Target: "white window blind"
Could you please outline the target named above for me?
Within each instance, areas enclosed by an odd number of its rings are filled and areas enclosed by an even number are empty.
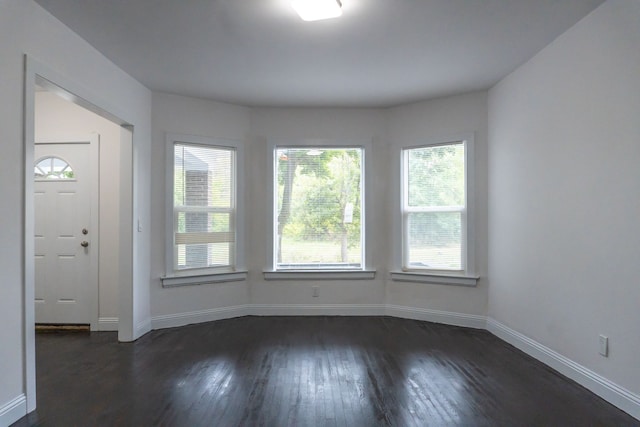
[[[466,220],[465,167],[465,142],[458,142],[408,149],[403,152],[404,173],[403,216],[404,238],[404,269],[465,270]]]
[[[363,187],[363,152],[361,148],[296,147],[292,148],[277,147],[275,151],[274,202],[274,262],[276,269],[361,269],[363,265],[363,217],[362,213]]]
[[[174,143],[174,186],[173,190],[174,210],[174,270],[232,266],[234,262],[235,226],[235,150],[231,148],[200,145],[184,143]]]

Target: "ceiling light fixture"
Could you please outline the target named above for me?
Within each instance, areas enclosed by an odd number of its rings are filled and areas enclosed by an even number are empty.
[[[313,21],[334,18],[336,18],[342,15],[342,4],[340,0],[293,0],[292,5],[303,21]]]

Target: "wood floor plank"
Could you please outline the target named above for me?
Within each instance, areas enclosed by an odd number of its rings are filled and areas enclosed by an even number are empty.
[[[486,331],[387,317],[245,317],[151,332],[134,343],[117,343],[116,333],[36,335],[36,358],[38,409],[14,424],[18,427],[37,426],[403,426],[640,426],[640,422]]]

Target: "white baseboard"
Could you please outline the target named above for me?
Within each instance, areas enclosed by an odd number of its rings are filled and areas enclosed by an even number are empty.
[[[501,339],[511,344],[531,356],[578,383],[602,398],[640,420],[640,396],[624,388],[549,348],[489,317],[487,321],[487,330]]]
[[[134,340],[137,339],[152,330],[152,326],[151,321],[150,319],[144,319],[144,320],[138,323],[135,328],[135,333]]]
[[[417,320],[426,321],[464,327],[479,329],[486,329],[486,317],[481,315],[475,315],[453,312],[443,311],[413,307],[394,305],[386,305],[385,314],[389,316]]]
[[[385,314],[385,306],[382,304],[315,304],[311,305],[303,304],[254,304],[250,306],[252,315],[261,316],[380,316]]]
[[[251,315],[262,316],[289,316],[322,315],[353,316],[384,315],[384,305],[345,305],[341,304],[331,305],[310,305],[288,304],[279,305],[273,304],[248,304],[235,306],[155,316],[151,318],[152,329],[159,329],[183,326],[185,325],[245,316]]]
[[[26,396],[22,394],[8,402],[0,406],[0,426],[8,426],[12,424],[27,414]]]
[[[154,316],[151,319],[151,325],[152,329],[161,329],[182,326],[190,324],[219,320],[250,315],[250,305],[244,305],[209,309],[187,312],[164,315]]]
[[[100,317],[98,320],[98,331],[118,331],[118,318],[116,317]]]
[[[247,304],[242,305],[155,316],[151,318],[151,329],[160,329],[231,318],[251,315],[262,316],[389,316],[474,328],[484,329],[486,324],[484,316],[433,310],[394,305],[374,304]]]

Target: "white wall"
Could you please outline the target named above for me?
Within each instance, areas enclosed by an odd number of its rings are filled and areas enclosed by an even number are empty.
[[[3,273],[0,289],[0,321],[3,326],[0,331],[0,424],[8,422],[26,409],[24,398],[28,382],[33,379],[33,358],[26,354],[23,300],[25,282],[24,259],[24,175],[24,150],[23,137],[24,115],[24,54],[27,53],[58,74],[65,77],[102,107],[117,112],[120,117],[135,125],[134,136],[136,175],[134,179],[134,212],[145,224],[149,222],[148,184],[150,133],[150,92],[115,66],[103,56],[31,0],[1,0],[0,5],[0,116],[0,140],[3,162],[0,172],[0,200],[0,216],[2,223],[0,230],[0,269]],[[147,235],[141,233],[134,237],[133,290],[129,289],[127,304],[133,315],[126,321],[143,325],[148,318],[149,246]],[[132,338],[135,332],[129,327],[128,339]],[[33,408],[34,403],[31,399],[28,407]]]
[[[247,313],[243,307],[252,304],[251,313],[295,314],[299,313],[382,314],[386,303],[411,307],[484,316],[487,303],[486,276],[486,130],[487,124],[486,93],[482,92],[391,109],[279,108],[249,108],[161,93],[153,93],[153,164],[158,166],[152,171],[152,275],[151,298],[154,327],[170,326]],[[370,203],[366,221],[372,226],[367,237],[368,267],[377,270],[374,280],[340,280],[324,281],[302,280],[264,280],[263,270],[271,268],[270,162],[269,143],[285,142],[290,143],[301,140],[327,140],[370,143],[371,151],[367,153],[372,165],[367,196]],[[245,141],[245,192],[246,266],[249,272],[247,281],[162,289],[159,278],[165,274],[165,190],[164,174],[166,133],[178,133],[241,140]],[[476,137],[477,191],[477,273],[483,276],[477,288],[465,288],[452,286],[389,282],[389,271],[400,266],[395,264],[394,228],[398,219],[392,216],[399,192],[399,152],[403,143],[416,143],[437,136],[446,137],[474,131]],[[311,287],[320,285],[320,296],[314,299]],[[224,307],[237,307],[224,313]]]
[[[312,298],[311,287],[318,282],[263,281],[262,271],[268,267],[270,254],[267,242],[271,229],[269,221],[269,160],[267,140],[323,139],[350,140],[367,140],[373,142],[373,156],[379,163],[379,169],[385,169],[385,113],[381,110],[329,109],[255,109],[161,93],[153,93],[153,164],[158,166],[152,173],[152,279],[151,294],[154,325],[159,327],[207,320],[228,315],[218,313],[226,307],[241,307],[251,303],[265,306],[307,304],[344,304],[348,305],[379,304],[384,302],[385,265],[386,251],[380,252],[378,243],[385,233],[377,229],[369,248],[373,253],[374,265],[380,270],[376,280],[323,282],[319,298]],[[166,133],[176,133],[241,140],[245,142],[245,191],[246,266],[249,272],[247,281],[181,287],[163,289],[159,279],[165,272],[164,246],[165,214],[165,191],[164,174]],[[386,191],[373,191],[372,198],[378,206],[384,206]],[[373,187],[385,186],[384,175],[379,174],[373,181]],[[379,221],[376,208],[367,219],[371,221]],[[232,312],[237,315],[247,313],[241,309]]]
[[[155,327],[168,317],[172,319],[171,325],[183,324],[213,319],[211,312],[224,307],[232,307],[247,304],[249,300],[247,282],[232,282],[179,287],[175,288],[162,288],[160,279],[166,272],[165,267],[165,155],[166,133],[173,133],[245,141],[248,136],[250,116],[248,108],[198,99],[161,93],[153,93],[152,102],[152,126],[153,130],[152,161],[153,166],[151,191],[152,217],[151,233],[152,237],[152,255],[151,309]]]
[[[636,0],[612,0],[605,3],[492,89],[489,95],[489,281],[489,317],[632,392],[640,403],[640,336],[637,329],[640,324],[640,264],[638,260],[640,245],[640,166],[640,3]],[[598,354],[598,334],[609,336],[610,356],[606,358]]]
[[[120,220],[119,216],[120,206],[120,177],[130,171],[120,169],[121,144],[120,139],[121,127],[106,119],[51,92],[36,92],[35,107],[35,141],[53,140],[73,136],[85,136],[95,132],[100,135],[99,165],[100,169],[99,194],[99,275],[98,279],[99,295],[99,319],[103,319],[98,326],[100,330],[117,330],[119,271],[119,246]],[[126,182],[130,182],[131,177],[127,176]],[[108,322],[104,319],[113,320]]]
[[[392,242],[387,253],[387,262],[393,270],[401,270],[400,252],[401,244],[401,218],[398,213],[400,200],[400,151],[403,146],[410,146],[445,138],[455,137],[467,133],[473,133],[475,142],[475,165],[476,171],[474,179],[475,191],[475,272],[481,277],[476,287],[467,287],[446,285],[389,281],[385,300],[389,304],[433,310],[484,316],[486,314],[488,293],[487,286],[487,140],[487,92],[478,92],[439,99],[389,109],[389,156],[391,160],[387,170],[387,179],[392,183],[387,190],[390,196],[386,206],[386,230],[385,241]]]

